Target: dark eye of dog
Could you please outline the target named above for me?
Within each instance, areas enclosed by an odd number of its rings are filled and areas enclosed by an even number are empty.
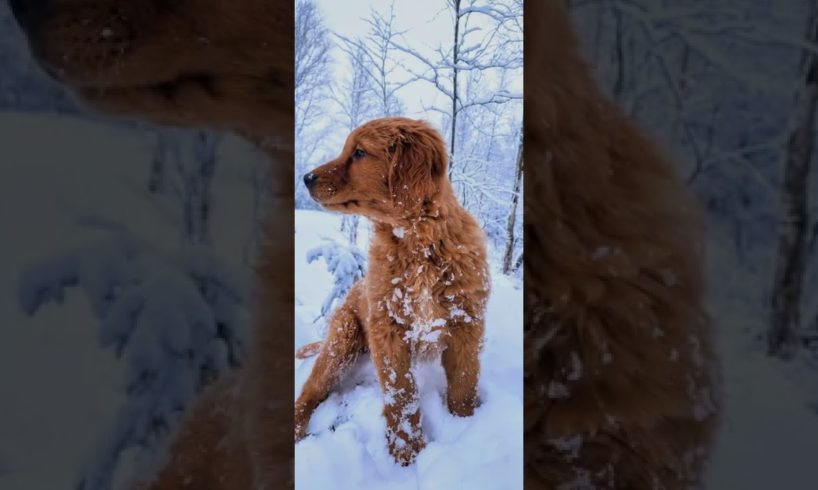
[[[358,160],[362,158],[366,155],[365,151],[361,149],[356,149],[352,155],[353,160]]]

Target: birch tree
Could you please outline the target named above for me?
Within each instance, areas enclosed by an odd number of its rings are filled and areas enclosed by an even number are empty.
[[[516,239],[515,235],[517,215],[518,204],[521,192],[523,169],[523,139],[521,133],[518,147],[516,169],[513,191],[510,209],[508,216],[506,244],[503,260],[503,274],[509,274],[512,270],[513,253],[515,249]]]

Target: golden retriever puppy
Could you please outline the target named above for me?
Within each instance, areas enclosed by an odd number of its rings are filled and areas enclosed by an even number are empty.
[[[387,425],[387,440],[390,453],[403,465],[411,464],[425,443],[420,427],[419,399],[411,367],[415,361],[440,355],[448,383],[447,404],[452,415],[471,416],[477,404],[477,385],[480,369],[479,356],[484,330],[483,319],[490,286],[484,235],[476,220],[458,203],[448,178],[448,155],[440,134],[422,121],[396,117],[373,120],[351,132],[339,156],[303,177],[313,198],[328,210],[362,215],[373,221],[373,235],[369,250],[369,273],[351,289],[344,304],[334,312],[329,322],[329,330],[312,371],[295,405],[295,439],[305,436],[310,416],[363,350],[370,351],[384,395],[384,415]]]

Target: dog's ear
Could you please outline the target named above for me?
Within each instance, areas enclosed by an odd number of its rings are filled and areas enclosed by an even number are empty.
[[[395,204],[408,210],[417,208],[437,193],[441,181],[447,177],[448,156],[444,143],[438,132],[423,123],[415,125],[399,127],[394,141],[390,147],[390,166],[388,180],[390,193]]]

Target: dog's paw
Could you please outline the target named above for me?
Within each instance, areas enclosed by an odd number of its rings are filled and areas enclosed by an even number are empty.
[[[294,412],[294,440],[297,442],[306,436],[311,413],[305,404],[296,402]]]
[[[296,419],[294,427],[294,442],[298,442],[306,436],[306,423],[300,422]]]
[[[479,401],[476,397],[458,398],[457,399],[448,396],[447,401],[449,412],[454,415],[460,417],[469,417],[473,415],[475,410],[479,405]]]
[[[422,435],[418,430],[418,435],[411,437],[407,437],[403,434],[393,436],[389,438],[389,451],[397,463],[403,466],[408,466],[414,463],[419,452],[425,448],[426,442]]]

